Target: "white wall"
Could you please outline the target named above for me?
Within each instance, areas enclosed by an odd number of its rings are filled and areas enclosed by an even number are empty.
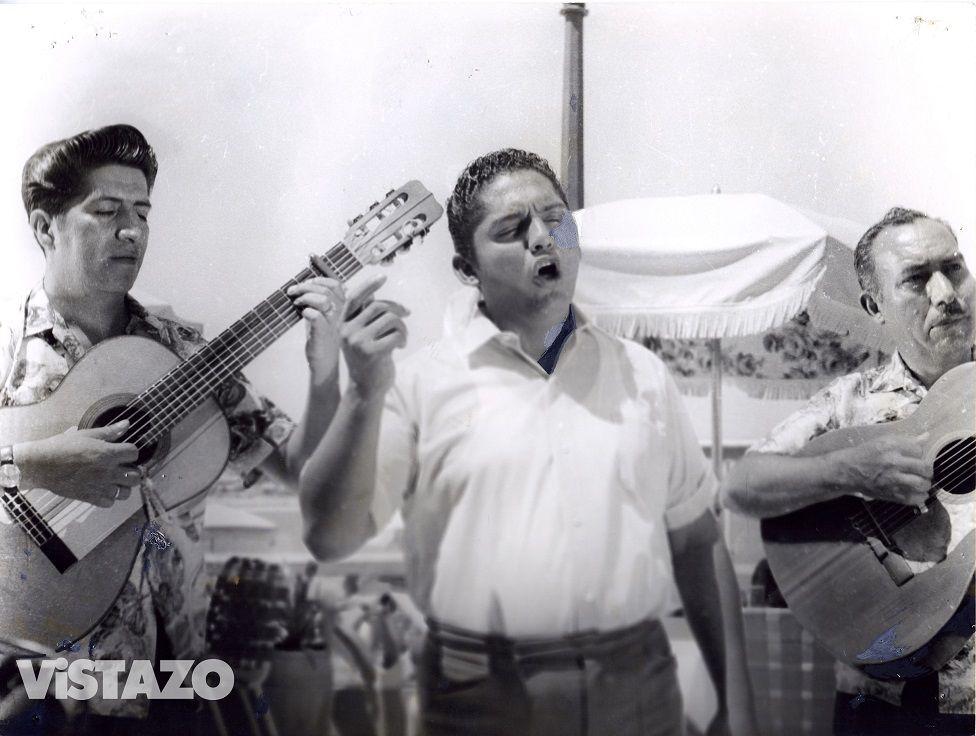
[[[480,153],[506,145],[523,146],[558,161],[564,24],[556,4],[269,6],[93,6],[0,5],[0,55],[5,143],[0,149],[0,225],[7,247],[0,289],[7,294],[38,277],[42,264],[20,204],[18,175],[27,156],[42,143],[96,126],[127,120],[141,128],[156,148],[162,166],[155,191],[151,246],[139,285],[215,333],[301,267],[307,252],[326,250],[346,229],[343,222],[392,186],[419,177],[443,202],[463,164]],[[586,22],[586,193],[589,204],[625,197],[707,192],[717,182],[726,191],[761,191],[799,206],[868,224],[894,203],[923,208],[950,219],[967,238],[976,226],[976,74],[971,53],[976,37],[973,8],[963,4],[674,4],[592,4]],[[446,222],[425,243],[393,266],[388,294],[410,305],[413,349],[436,336],[445,296],[454,288]],[[305,375],[298,329],[265,354],[250,370],[254,382],[291,412],[300,411]],[[790,404],[759,404],[733,396],[728,402],[730,435],[762,433]],[[690,400],[699,430],[707,437],[707,400]]]

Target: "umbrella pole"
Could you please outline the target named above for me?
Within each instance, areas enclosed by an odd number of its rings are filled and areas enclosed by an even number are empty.
[[[722,376],[721,353],[721,340],[717,338],[708,339],[712,363],[712,389],[711,393],[712,423],[712,460],[714,473],[718,479],[722,479],[723,469],[722,420]]]

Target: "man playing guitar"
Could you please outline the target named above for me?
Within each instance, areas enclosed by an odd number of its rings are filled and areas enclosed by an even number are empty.
[[[0,407],[34,404],[49,397],[74,364],[99,342],[120,335],[146,336],[185,358],[206,343],[198,332],[179,320],[150,313],[129,295],[148,245],[150,196],[157,172],[156,155],[142,134],[131,125],[113,125],[43,145],[24,165],[22,194],[31,229],[45,256],[44,279],[0,319]],[[186,511],[150,515],[162,544],[142,546],[129,579],[112,609],[89,636],[59,656],[99,659],[196,659],[203,653],[206,598],[203,588],[202,503]],[[339,402],[337,324],[346,300],[341,285],[331,278],[314,278],[292,287],[288,293],[307,323],[306,355],[310,372],[308,398],[302,420],[296,425],[238,374],[215,389],[214,394],[227,419],[231,432],[230,466],[252,482],[259,467],[293,487],[304,462],[323,435]],[[116,441],[125,433],[127,421],[105,427],[70,431],[41,440],[16,443],[0,436],[0,462],[5,480],[16,478],[21,489],[40,487],[105,508],[144,489],[134,444]],[[164,720],[156,710],[182,701],[154,701],[151,723],[144,723],[150,704],[145,700],[105,700],[95,697],[76,723],[84,733],[172,733],[192,725],[192,714],[167,714]],[[372,281],[349,301],[368,302],[382,281]],[[383,313],[388,304],[378,301],[373,308]]]
[[[781,423],[737,464],[722,486],[725,504],[735,511],[759,518],[775,517],[815,504],[850,495],[913,506],[924,503],[933,484],[933,463],[924,461],[920,442],[910,437],[890,436],[819,455],[794,456],[809,440],[831,430],[903,419],[913,413],[931,386],[950,369],[973,360],[974,327],[972,311],[976,286],[963,258],[955,235],[947,223],[913,210],[894,208],[864,234],[854,253],[863,309],[889,332],[898,348],[888,365],[839,378],[814,397],[808,405]],[[972,638],[940,671],[906,682],[878,680],[838,662],[834,734],[973,734],[974,701],[974,655]],[[939,562],[964,534],[955,526],[972,522],[939,507],[932,526],[936,531],[908,556],[914,573]]]

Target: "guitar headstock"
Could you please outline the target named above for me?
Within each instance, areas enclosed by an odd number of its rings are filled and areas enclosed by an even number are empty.
[[[389,191],[382,200],[371,205],[368,210],[348,222],[350,226],[342,240],[342,244],[363,266],[391,260],[400,249],[408,249],[415,238],[425,236],[430,228],[443,214],[443,209],[430,192],[418,181],[412,180],[397,189]]]

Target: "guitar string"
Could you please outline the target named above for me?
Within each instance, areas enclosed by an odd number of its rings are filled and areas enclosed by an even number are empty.
[[[217,385],[225,379],[215,375],[205,376],[203,370],[212,372],[216,369],[229,369],[233,363],[226,359],[238,360],[257,348],[266,348],[301,319],[299,315],[292,323],[287,325],[269,340],[267,333],[261,334],[252,333],[249,337],[248,342],[241,342],[238,351],[225,356],[215,355],[219,360],[213,364],[205,362],[196,372],[198,379],[202,377],[207,379],[208,383],[202,387],[198,384],[186,392],[191,395],[189,403],[194,403],[192,394],[202,388],[204,396]],[[180,408],[185,408],[188,402],[182,400],[177,403],[172,402],[155,405],[150,404],[146,405],[147,410],[164,410],[155,419],[151,418],[136,424],[128,429],[124,436],[134,436],[146,430],[154,431],[153,423],[167,420],[172,416],[179,416]],[[53,498],[44,506],[36,508],[42,517],[50,520],[70,504],[78,500],[63,497],[52,494]],[[287,316],[287,312],[280,311],[293,306],[291,300],[286,295],[282,295],[288,304],[280,304],[273,308],[276,317]],[[130,405],[114,421],[121,421],[128,413],[131,417]],[[263,323],[264,328],[268,330],[267,323]],[[263,303],[269,302],[266,298]]]
[[[893,533],[902,528],[905,524],[918,516],[917,507],[896,504],[892,502],[879,501],[874,503],[891,504],[897,507],[884,514],[879,514],[877,518],[872,517],[870,521],[876,524],[882,533]],[[957,475],[951,484],[941,480],[939,485],[933,486],[935,493],[931,495],[923,502],[927,506],[939,499],[939,493],[948,496],[956,495],[951,492],[952,485],[962,479],[967,472],[971,472],[969,468],[965,467]],[[963,461],[968,465],[976,459],[976,452]],[[852,522],[856,524],[854,517],[849,517]],[[886,527],[892,525],[891,529]]]
[[[877,501],[867,502],[861,501],[865,504],[865,509],[847,518],[857,527],[865,522],[875,526],[881,533],[895,533],[908,522],[916,518],[920,513],[916,506],[899,505],[894,502]],[[943,498],[956,495],[940,486],[933,486],[934,492],[923,503],[927,506]],[[870,512],[876,506],[868,506],[868,503],[894,507],[885,511],[883,506],[876,516]]]
[[[282,317],[281,308],[294,306],[285,292],[291,286],[318,275],[316,271],[305,269],[278,289],[201,350],[196,360],[190,359],[146,390],[143,395],[157,390],[172,389],[167,383],[178,379],[185,380],[193,372],[197,373],[197,379],[204,377],[204,372],[222,368],[221,363],[227,363],[227,358],[235,360],[248,350],[254,347],[255,329],[261,322],[265,328],[260,309],[267,308],[277,317]],[[327,254],[323,257],[341,279],[348,280],[362,265],[346,250],[347,255],[337,261],[330,258]],[[154,412],[166,406],[166,401],[155,400],[150,403],[144,403],[144,408]],[[232,350],[222,356],[220,350],[231,346],[236,342],[237,354]],[[271,299],[279,299],[278,305],[272,303]],[[138,424],[134,429],[139,431]]]
[[[227,376],[219,377],[213,372],[233,366],[230,371],[238,370],[255,357],[254,348],[264,349],[302,319],[293,304],[282,288],[275,292],[239,321],[248,332],[243,336],[250,342],[243,342],[240,334],[232,334],[237,343],[236,349],[224,355],[218,354],[216,350],[200,351],[201,359],[187,361],[184,373],[195,372],[197,383],[193,390],[207,394]],[[174,416],[178,417],[190,404],[194,407],[200,403],[199,397],[190,395],[184,388],[178,387],[182,394],[163,402],[155,402],[145,407],[154,412],[164,407],[166,413],[157,419],[157,424],[165,424]],[[340,265],[330,261],[341,280],[347,280],[362,268],[362,264],[345,249],[348,256]],[[274,324],[269,326],[260,312],[260,307],[267,307],[265,315],[280,320],[283,316],[287,319],[294,317],[290,324]],[[153,423],[151,415],[143,422],[127,430],[126,436],[134,436]],[[262,325],[247,325],[244,319],[254,316]],[[149,438],[158,431],[156,427],[149,430]],[[275,306],[270,299],[277,299],[281,302]],[[224,346],[234,344],[229,340],[224,340]],[[221,335],[226,335],[233,330],[228,329]],[[174,375],[166,378],[176,378],[177,370]],[[255,326],[260,330],[255,332]],[[138,407],[132,409],[137,412]]]
[[[231,367],[233,361],[245,357],[251,352],[250,357],[254,357],[253,352],[255,348],[265,348],[271,344],[300,320],[300,315],[290,324],[277,326],[277,334],[272,334],[269,339],[268,329],[274,331],[262,319],[262,325],[247,328],[251,331],[247,342],[239,341],[239,348],[236,352],[222,356],[215,352],[213,356],[219,360],[214,363],[204,362],[196,371],[197,379],[204,378],[209,382],[201,388],[200,384],[189,390],[189,401],[149,404],[144,404],[148,410],[165,410],[154,419],[150,418],[129,428],[124,436],[134,436],[149,429],[150,433],[157,429],[151,425],[155,422],[168,420],[171,416],[179,416],[180,410],[194,402],[193,392],[202,389],[204,396],[224,379],[212,372],[217,369],[226,369]],[[70,504],[77,501],[52,494],[53,498],[44,506],[37,509],[42,516],[50,520]],[[276,317],[288,316],[289,311],[294,314],[291,300],[279,290],[285,301],[276,307],[270,304],[267,299],[263,302],[271,306]],[[127,407],[115,420],[119,421],[128,414],[131,416],[131,407]],[[254,333],[252,329],[262,327],[266,330],[262,333]],[[209,372],[213,375],[206,376],[203,371]]]
[[[10,494],[4,494],[3,499],[3,505],[13,517],[14,521],[19,521],[22,528],[38,546],[42,546],[51,538],[45,532],[43,527],[39,526],[31,517],[30,512],[14,507],[22,504],[18,504],[15,499],[22,498],[18,494],[14,495]],[[47,526],[42,517],[41,523]]]
[[[879,525],[883,531],[891,534],[895,533],[919,515],[915,507],[911,507],[903,506],[902,508],[893,510],[886,516],[880,519]],[[936,493],[929,497],[925,502],[926,506],[938,499],[956,495],[940,487],[936,489]]]
[[[362,268],[363,264],[357,259],[349,248],[344,242],[339,242],[329,253],[338,250],[340,251],[337,257],[331,258],[328,253],[322,257],[336,272],[339,277],[343,280],[347,280]],[[264,305],[269,306],[276,317],[281,316],[277,308],[269,302],[270,299],[279,296],[284,299],[286,303],[280,306],[284,307],[291,306],[291,301],[284,292],[284,289],[279,289],[261,303],[247,315],[237,322],[243,323],[243,327],[253,332],[252,328],[247,325],[244,321],[247,317],[252,315],[257,317],[259,321],[263,321],[259,309]],[[219,364],[222,362],[227,363],[221,356],[215,355],[218,359],[216,363],[212,365],[207,363],[207,359],[203,359],[199,361],[187,361],[184,365],[189,366],[190,362],[194,362],[193,370],[198,374],[197,377],[203,376],[202,370],[212,371],[216,368],[226,367]],[[254,344],[253,339],[250,345],[245,345],[243,351],[238,351],[237,355],[233,355],[229,356],[238,360],[241,354],[246,354],[247,350],[253,347]],[[300,274],[301,280],[309,278],[303,275],[309,272],[309,277],[317,275],[315,272],[311,272],[307,269]],[[208,382],[206,391],[209,391],[215,385],[211,379],[207,379]],[[410,240],[421,236],[421,231],[411,233]],[[125,435],[133,435],[136,433],[131,426]],[[300,320],[300,316],[299,319],[285,327],[285,332]],[[274,334],[272,330],[273,335],[272,340],[276,340],[284,333]],[[149,405],[147,408],[151,410],[157,410],[159,405]],[[406,214],[400,214],[397,221],[401,221],[406,218]],[[222,336],[232,332],[233,324],[232,327],[225,331]],[[293,283],[298,283],[293,279],[288,282],[284,288]],[[139,425],[135,430],[140,431],[145,427]],[[414,215],[415,208],[408,211],[409,214]],[[239,335],[234,334],[233,337],[239,341]],[[210,345],[214,345],[220,342],[219,339]],[[248,336],[249,340],[254,337],[253,334]],[[268,346],[266,345],[260,346],[262,350]],[[163,376],[162,383],[168,376]],[[148,388],[143,394],[150,392]],[[147,421],[152,422],[151,416]],[[375,239],[375,232],[371,239]],[[210,353],[214,353],[217,351],[211,350]],[[180,416],[178,411],[175,416]],[[252,354],[248,360],[254,357]],[[262,337],[258,335],[259,341]],[[133,407],[133,412],[137,409]],[[155,386],[149,388],[155,388]]]
[[[843,546],[831,554],[821,556],[818,560],[818,568],[822,570],[828,565],[840,558],[856,553],[857,547]],[[807,567],[807,563],[803,561],[798,561],[796,565],[783,567],[783,574],[789,574],[798,569],[803,569]],[[908,512],[901,521],[909,521],[915,518],[913,507],[902,507],[902,511]],[[891,534],[896,533],[904,524],[899,524],[893,529],[881,530]],[[937,487],[936,497],[939,493],[945,493],[950,496],[947,491]],[[868,536],[854,523],[855,529],[863,536]],[[976,459],[976,453],[974,453],[970,460]],[[890,521],[890,518],[884,521]]]
[[[966,471],[968,466],[972,461],[972,457],[968,456],[959,461],[959,457],[972,450],[976,445],[974,436],[968,436],[955,441],[956,445],[951,451],[943,456],[937,456],[936,460],[941,462],[943,466],[943,472],[939,482],[945,485],[950,485],[946,482],[949,478],[953,478],[952,483],[958,482]]]
[[[287,282],[240,319],[225,330],[213,341],[204,347],[201,351],[211,348],[209,352],[216,353],[216,349],[227,345],[229,336],[238,339],[239,335],[232,333],[235,327],[251,330],[246,321],[257,310],[267,303],[269,299],[279,294],[284,294],[284,290],[295,284],[300,283],[320,274],[312,269],[306,268]],[[358,261],[343,243],[339,243],[330,251],[321,257],[339,276],[344,281],[357,271]],[[181,369],[186,367],[188,360],[169,373],[163,376],[145,390],[143,394],[159,389]],[[334,258],[328,254],[341,248],[342,252]],[[155,405],[149,404],[145,408],[156,409]]]
[[[956,448],[945,457],[954,459],[951,463],[944,464],[943,473],[937,485],[933,484],[932,488],[938,491],[948,489],[961,482],[973,472],[973,463],[976,458],[973,442],[966,439],[960,441]],[[914,507],[896,504],[902,508],[895,509],[891,514],[883,517],[883,521],[886,522],[907,510],[912,519],[915,515]],[[852,522],[867,521],[864,510],[849,516]],[[896,503],[878,500],[871,503]],[[932,496],[924,502],[928,503]],[[873,514],[870,521],[874,521]],[[951,491],[945,490],[951,495]]]
[[[218,369],[225,370],[243,357],[251,359],[255,358],[254,348],[264,349],[301,320],[300,314],[289,324],[269,327],[259,312],[262,306],[267,306],[275,318],[287,317],[289,312],[293,312],[293,303],[284,291],[292,285],[319,275],[317,271],[305,268],[297,277],[289,280],[285,285],[274,292],[238,321],[249,333],[246,342],[241,341],[239,335],[233,335],[239,342],[237,352],[222,356],[215,350],[210,351],[218,361],[208,363],[209,357],[197,362],[203,365],[193,367],[198,379],[204,376],[207,381],[203,393],[209,393],[222,379],[215,382],[214,376],[206,377],[202,371],[212,372]],[[327,254],[321,256],[343,281],[347,280],[363,266],[341,242],[333,250],[342,248],[342,252],[334,259]],[[36,509],[41,517],[53,518],[64,508],[76,500],[53,495],[55,499],[42,508]],[[158,402],[149,403],[141,402],[135,406],[129,405],[114,421],[120,421],[124,416],[142,408],[149,410],[166,409],[167,416],[173,414],[171,400],[169,404]],[[136,434],[152,424],[152,419],[127,429],[126,435]],[[166,375],[142,393],[146,393],[155,388],[162,388],[168,379],[176,376]],[[256,316],[262,325],[247,325],[246,318]],[[227,335],[237,323],[220,335],[227,344]],[[174,374],[189,363],[188,361],[174,369]],[[264,334],[254,332],[255,327],[264,328]],[[274,299],[285,300],[276,305],[270,302]],[[219,340],[208,345],[219,347]],[[181,407],[177,406],[176,417]]]
[[[249,343],[242,343],[238,334],[232,334],[238,343],[238,350],[222,357],[216,350],[208,351],[218,360],[211,365],[207,356],[196,362],[191,358],[178,366],[144,391],[142,395],[165,387],[166,381],[176,378],[177,373],[188,373],[193,362],[192,371],[197,374],[196,379],[205,378],[202,394],[198,399],[186,392],[174,403],[171,398],[169,404],[156,402],[149,403],[139,400],[131,402],[113,421],[119,421],[144,409],[151,411],[164,407],[166,412],[161,421],[157,418],[156,424],[163,426],[173,417],[175,423],[184,415],[206,400],[207,395],[228,376],[221,378],[214,372],[218,369],[225,371],[236,362],[241,364],[231,369],[228,375],[241,368],[258,355],[253,351],[256,345],[259,352],[264,350],[301,320],[300,313],[296,315],[293,303],[284,291],[291,286],[319,275],[317,271],[306,268],[260,303],[198,353],[223,342],[228,343],[227,336],[233,333],[235,326],[239,324],[252,334],[246,335]],[[364,266],[342,241],[321,257],[336,273],[342,281],[346,281]],[[76,501],[52,494],[55,499],[42,509],[35,509],[43,519],[54,509],[48,518],[53,518],[65,508]],[[129,427],[124,436],[133,436],[149,427],[149,434],[141,439],[151,438],[149,444],[158,439],[154,437],[160,426],[153,426],[152,416],[145,420]],[[269,326],[262,316],[260,310],[262,306],[270,307],[271,316],[278,318],[280,322]],[[265,330],[264,334],[255,332],[245,321],[249,316],[255,316]],[[410,240],[423,235],[424,227],[410,234]],[[281,297],[285,302],[276,306],[269,300]],[[334,258],[329,255],[336,250],[340,251]],[[212,373],[209,377],[204,375],[204,370]],[[199,382],[195,388],[199,392],[201,387]],[[399,218],[406,219],[402,213]]]
[[[202,389],[205,394],[222,380],[240,368],[241,358],[253,359],[255,348],[264,349],[268,344],[261,344],[262,334],[270,329],[261,312],[264,307],[268,317],[280,319],[295,314],[295,320],[284,329],[289,329],[301,319],[291,300],[284,291],[290,286],[315,276],[316,272],[307,269],[275,291],[193,356],[144,391],[141,396],[158,392],[172,392],[159,399],[133,401],[119,417],[143,414],[140,419],[127,429],[125,436],[135,437],[153,424],[167,421],[189,402],[198,404],[197,395]],[[348,279],[355,270],[345,273],[344,268],[337,268],[337,272],[343,280]],[[215,372],[228,369],[228,373],[215,383]],[[278,304],[271,303],[273,298],[279,300]],[[189,389],[184,385],[190,380]],[[183,395],[174,394],[178,389]],[[225,348],[231,348],[226,352],[220,352]]]
[[[961,455],[965,455],[961,462],[954,462],[953,483],[958,482],[959,478],[959,467],[962,466],[962,473],[971,472],[970,464],[976,461],[976,446],[973,436],[963,438],[947,457],[953,457],[958,461]],[[916,516],[914,507],[902,507],[890,516],[884,518],[882,524],[887,524],[895,520],[898,516],[902,517],[893,529],[882,529],[889,534],[894,534],[904,525],[900,522],[913,520]],[[818,569],[824,570],[827,565],[832,564],[838,559],[856,553],[857,547],[843,546],[831,554],[821,556],[818,560]],[[862,511],[847,518],[862,536],[868,536],[859,526],[857,517],[861,516],[861,521],[867,521],[867,515]],[[783,567],[781,575],[791,575],[794,571],[803,569],[808,565],[803,560],[794,565]],[[939,486],[935,486],[936,493],[926,500],[926,504],[933,501],[941,494],[953,495]]]
[[[161,426],[172,426],[171,420],[180,416],[188,409],[195,408],[206,395],[278,338],[301,320],[300,314],[286,294],[281,293],[280,298],[284,301],[276,305],[268,298],[264,303],[269,309],[263,314],[257,308],[248,314],[254,318],[254,324],[244,324],[247,333],[234,335],[238,344],[227,353],[222,353],[212,350],[195,361],[190,360],[194,364],[179,376],[174,375],[173,379],[190,379],[190,386],[179,386],[177,380],[171,381],[177,385],[163,387],[169,394],[147,406],[145,417],[127,430],[124,437],[128,437],[138,445],[142,442],[151,442]],[[226,346],[233,346],[233,341],[225,340]],[[275,320],[269,324],[265,318]]]
[[[222,333],[215,342],[210,343],[201,351],[230,342],[227,338],[238,324],[252,334],[245,335],[250,342],[244,343],[237,334],[231,335],[238,341],[238,350],[222,357],[215,349],[208,351],[218,360],[211,365],[208,356],[194,362],[203,364],[191,366],[198,379],[205,377],[202,400],[220,383],[227,378],[220,378],[213,372],[218,369],[226,371],[236,362],[242,364],[230,370],[230,375],[258,355],[254,351],[255,345],[260,352],[265,349],[301,320],[300,312],[289,324],[286,320],[295,313],[293,303],[285,292],[287,288],[319,275],[317,271],[306,268],[260,303],[247,314]],[[364,266],[344,242],[340,242],[320,258],[325,261],[342,281],[346,281]],[[118,421],[142,409],[150,411],[166,408],[164,423],[171,417],[180,417],[188,405],[193,405],[190,411],[203,401],[184,395],[173,409],[172,399],[169,404],[156,402],[150,403],[132,401],[114,420]],[[52,518],[68,505],[76,501],[52,494],[55,500],[41,510],[35,509],[42,520],[54,508]],[[191,360],[187,360],[144,391],[143,395],[155,390],[164,388],[167,381],[190,366]],[[151,438],[159,428],[152,426],[152,417],[127,429],[125,436],[134,435],[149,426]],[[264,320],[260,312],[261,306],[270,307],[271,316],[284,320],[270,326]],[[252,327],[246,324],[247,317],[254,315],[265,329],[264,334],[254,332]],[[280,297],[284,299],[284,303],[276,306],[269,300]],[[204,369],[212,374],[209,378],[203,374]],[[421,233],[411,233],[411,240]],[[329,256],[335,251],[339,251],[337,255]],[[401,214],[399,219],[404,219],[405,215]],[[200,389],[199,382],[195,389]]]
[[[51,513],[53,509],[55,515],[75,499],[65,499],[64,497],[54,496],[53,500],[49,501],[45,506],[37,508],[42,515],[53,519]],[[147,410],[159,410],[164,409],[166,415],[171,414],[172,405],[168,406],[164,403],[154,402],[139,402],[140,405],[146,406]],[[150,418],[149,422],[138,422],[127,430],[126,435],[135,435],[143,431],[152,424],[152,419]],[[132,415],[133,406],[131,404],[118,416],[117,421]],[[241,342],[242,350],[253,349],[259,341],[253,340],[246,343]],[[212,370],[218,366],[205,363],[201,368],[208,370]],[[202,372],[197,370],[198,378],[203,376]],[[156,382],[161,386],[165,385],[165,381]],[[279,310],[275,308],[275,314],[280,316]],[[290,307],[292,302],[285,297]],[[215,357],[220,358],[221,356],[215,353]],[[192,394],[194,390],[192,387],[189,392]],[[138,411],[141,406],[134,407]],[[236,356],[230,355],[231,359]],[[179,372],[174,369],[174,373]]]

